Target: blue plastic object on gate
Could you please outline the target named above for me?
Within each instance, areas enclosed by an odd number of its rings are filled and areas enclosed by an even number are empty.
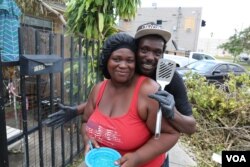
[[[88,167],[119,167],[114,164],[115,161],[121,158],[121,157],[120,153],[113,149],[106,147],[99,147],[101,148],[96,148],[92,149],[86,154],[85,158],[85,162],[87,166]]]
[[[20,27],[20,23],[19,19],[21,15],[21,11],[17,5],[16,6],[15,0],[0,0],[0,49],[1,61],[7,62],[18,61],[19,59],[19,39],[18,28]]]

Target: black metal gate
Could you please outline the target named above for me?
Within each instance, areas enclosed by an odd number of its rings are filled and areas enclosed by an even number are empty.
[[[81,155],[83,147],[80,131],[81,123],[81,117],[79,116],[59,128],[50,128],[43,125],[42,122],[48,115],[58,110],[57,104],[62,103],[66,105],[76,105],[86,100],[90,90],[95,83],[102,79],[99,74],[98,70],[99,41],[91,41],[78,37],[66,36],[63,34],[54,34],[50,32],[39,31],[28,27],[22,27],[19,31],[19,39],[20,55],[58,55],[63,61],[63,70],[62,72],[34,75],[24,75],[20,72],[20,68],[29,68],[27,67],[20,67],[20,62],[0,62],[0,132],[1,130],[0,143],[1,147],[0,152],[0,166],[42,166],[65,166],[72,163],[75,157]]]

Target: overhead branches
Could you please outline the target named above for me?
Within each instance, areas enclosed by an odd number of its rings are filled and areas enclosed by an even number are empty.
[[[45,8],[53,13],[58,16],[61,21],[65,27],[66,25],[66,20],[65,20],[63,15],[54,9],[42,0],[38,0],[38,2],[40,2]]]

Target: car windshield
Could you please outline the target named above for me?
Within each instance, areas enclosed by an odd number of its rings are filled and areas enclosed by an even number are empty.
[[[201,61],[197,61],[195,62],[190,64],[186,66],[187,68],[201,72],[205,72],[203,73],[211,71],[211,69],[213,69],[216,63],[215,62]]]

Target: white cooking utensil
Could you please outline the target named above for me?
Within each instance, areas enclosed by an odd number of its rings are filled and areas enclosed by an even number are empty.
[[[174,74],[176,68],[176,64],[175,62],[171,60],[165,59],[161,58],[163,59],[159,59],[157,66],[156,75],[156,81],[160,84],[161,88],[161,90],[163,90],[165,86],[169,84],[171,81]],[[157,113],[157,117],[155,131],[155,138],[158,139],[160,137],[161,129],[162,114],[161,107]]]

